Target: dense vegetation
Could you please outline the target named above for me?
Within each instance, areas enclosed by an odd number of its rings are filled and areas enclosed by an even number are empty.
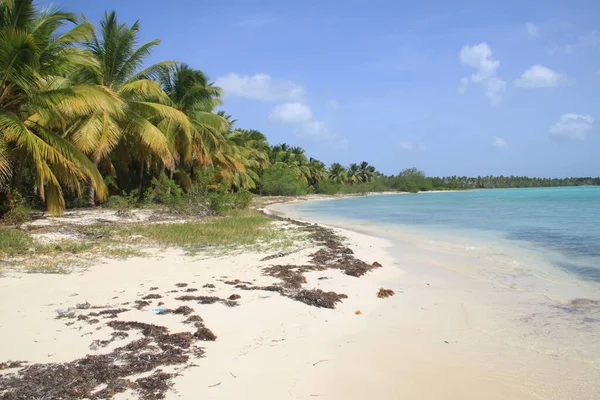
[[[383,176],[368,162],[346,166],[336,163],[327,168],[323,162],[306,156],[303,148],[269,144],[262,132],[237,128],[234,118],[216,108],[222,106],[222,91],[201,71],[180,62],[162,62],[148,66],[144,62],[160,41],[138,42],[140,23],[129,25],[119,22],[115,12],[107,13],[96,28],[86,18],[54,8],[36,9],[31,0],[0,0],[0,212],[19,222],[28,206],[43,208],[60,215],[66,207],[104,203],[125,207],[142,201],[185,207],[197,199],[215,210],[227,203],[234,209],[248,204],[248,192],[270,195],[297,195],[314,192],[331,194],[391,190],[413,191],[438,189],[599,184],[598,179],[553,180],[515,177],[467,177],[428,178],[417,169],[408,169],[395,176]]]

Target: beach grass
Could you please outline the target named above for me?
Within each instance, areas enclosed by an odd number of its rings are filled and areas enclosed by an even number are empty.
[[[26,253],[34,244],[33,239],[25,232],[19,230],[7,228],[0,228],[0,255],[10,257]]]
[[[124,236],[136,235],[157,243],[161,245],[166,245],[184,247],[205,247],[239,245],[251,245],[263,240],[268,240],[276,234],[271,225],[271,219],[253,210],[233,211],[226,216],[208,219],[207,221],[199,221],[163,224],[144,224],[125,226],[120,227],[117,235]]]
[[[0,232],[0,259],[6,259],[11,268],[33,273],[68,273],[73,265],[85,266],[97,261],[99,257],[121,259],[146,256],[146,249],[154,247],[178,247],[183,249],[190,255],[240,249],[250,246],[258,251],[269,249],[290,249],[306,238],[306,234],[294,229],[286,229],[272,219],[256,210],[233,210],[224,216],[211,217],[200,220],[172,223],[141,223],[77,226],[68,227],[68,231],[74,235],[74,239],[62,240],[52,243],[41,243],[26,231],[2,228]]]

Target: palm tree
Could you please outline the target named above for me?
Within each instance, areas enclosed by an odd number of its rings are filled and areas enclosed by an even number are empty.
[[[345,183],[347,180],[347,175],[346,170],[342,165],[338,163],[335,163],[330,166],[329,171],[329,179],[330,179],[335,182],[341,184]]]
[[[347,171],[347,178],[348,182],[353,184],[362,182],[362,178],[360,172],[360,167],[359,165],[355,163],[351,163],[348,168]]]
[[[101,23],[99,36],[94,30],[85,44],[98,64],[79,69],[77,76],[78,81],[91,85],[96,85],[112,95],[121,106],[120,112],[113,112],[102,110],[92,113],[72,130],[70,138],[77,147],[90,156],[96,165],[107,160],[109,170],[114,169],[108,158],[118,145],[126,147],[120,154],[130,156],[130,161],[136,161],[139,169],[140,183],[140,197],[142,193],[144,168],[150,166],[155,156],[165,168],[173,169],[175,165],[167,137],[161,127],[169,124],[182,130],[190,137],[190,122],[184,113],[171,106],[171,100],[157,81],[151,79],[159,74],[162,68],[175,63],[165,62],[152,65],[142,70],[138,70],[145,59],[160,41],[153,40],[138,47],[139,31],[139,20],[130,26],[118,22],[116,12],[106,13]],[[93,187],[89,194],[89,203],[94,204],[94,192]],[[129,167],[128,160],[119,159],[120,164]]]
[[[7,182],[12,176],[11,187],[18,186],[25,168],[30,168],[33,173],[35,190],[52,214],[61,214],[65,206],[63,186],[79,194],[83,190],[82,182],[88,181],[101,200],[108,195],[102,177],[92,162],[65,138],[69,121],[80,118],[104,108],[112,112],[117,112],[118,108],[109,96],[97,88],[86,85],[73,85],[68,76],[77,68],[94,66],[94,61],[86,51],[74,45],[90,36],[91,26],[86,22],[79,24],[75,15],[54,9],[36,10],[31,0],[0,0],[0,182]],[[64,29],[67,24],[73,25],[71,29]]]
[[[309,174],[310,174],[309,180],[309,184],[313,186],[327,179],[327,173],[326,168],[324,163],[319,160],[315,159],[311,157],[308,163]]]
[[[372,181],[375,177],[376,176],[376,172],[375,167],[371,166],[368,162],[364,161],[360,163],[359,170],[360,180],[363,182],[368,182]]]
[[[191,181],[195,165],[205,166],[211,163],[216,152],[220,151],[222,144],[225,140],[223,133],[227,131],[231,124],[221,115],[213,113],[214,108],[221,103],[222,89],[209,82],[208,77],[201,71],[195,70],[184,64],[178,64],[173,66],[165,66],[161,70],[158,78],[164,90],[168,95],[174,107],[188,116],[191,123],[191,135],[176,125],[164,122],[162,127],[167,135],[170,150],[179,168],[178,172],[180,176],[187,176],[186,180]],[[191,166],[189,176],[182,164]]]

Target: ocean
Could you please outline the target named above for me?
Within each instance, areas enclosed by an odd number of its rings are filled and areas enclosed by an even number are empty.
[[[389,231],[402,232],[441,247],[452,248],[490,257],[544,274],[559,274],[563,272],[573,277],[591,282],[600,283],[600,187],[562,187],[556,188],[494,189],[470,191],[368,196],[302,203],[293,207],[302,214],[317,220],[337,219],[363,226],[375,226],[384,227]]]
[[[493,189],[453,192],[439,192],[364,196],[278,205],[274,209],[292,217],[355,231],[387,239],[390,244],[388,250],[404,275],[390,285],[405,288],[409,283],[436,280],[436,287],[446,290],[445,302],[458,296],[461,300],[455,305],[468,311],[470,326],[502,343],[542,354],[582,361],[598,367],[600,360],[600,187],[562,187],[558,188]]]

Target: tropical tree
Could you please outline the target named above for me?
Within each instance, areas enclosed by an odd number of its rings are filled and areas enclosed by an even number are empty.
[[[309,177],[308,182],[310,185],[314,186],[328,178],[327,171],[324,163],[316,159],[311,157],[308,162]]]
[[[199,166],[208,166],[214,158],[216,153],[222,150],[222,146],[225,140],[223,133],[228,131],[231,125],[229,121],[221,115],[213,113],[214,108],[222,103],[221,99],[222,89],[214,85],[202,71],[195,70],[184,64],[176,64],[161,68],[158,79],[172,102],[172,106],[187,115],[191,123],[191,133],[180,127],[165,120],[161,126],[167,137],[170,151],[175,159],[178,175],[185,182],[189,183],[193,177],[194,167]]]
[[[347,179],[347,175],[346,170],[341,164],[337,163],[333,163],[330,167],[329,170],[328,177],[333,181],[339,184],[341,184],[346,183]]]
[[[65,138],[69,128],[69,121],[77,120],[103,109],[116,114],[120,109],[110,95],[95,87],[87,85],[74,85],[69,76],[77,69],[83,67],[93,68],[97,65],[88,52],[74,45],[91,36],[91,26],[88,22],[79,23],[75,15],[50,8],[39,11],[34,8],[31,0],[2,0],[0,4],[0,183],[5,184],[9,181],[12,189],[22,184],[23,171],[30,170],[34,178],[34,190],[45,203],[48,210],[54,214],[61,214],[65,206],[63,187],[80,194],[83,187],[82,183],[88,181],[101,200],[108,195],[102,177],[92,162]]]
[[[77,123],[70,133],[69,138],[82,151],[89,154],[96,166],[104,161],[108,164],[105,170],[114,171],[114,166],[109,157],[117,146],[121,146],[117,165],[129,172],[132,162],[136,162],[139,169],[140,197],[142,193],[144,168],[151,166],[153,162],[169,169],[174,169],[175,163],[165,131],[170,126],[181,129],[189,139],[191,135],[190,121],[183,112],[173,107],[170,97],[153,78],[159,75],[161,69],[174,62],[162,62],[140,70],[145,59],[160,41],[155,39],[138,47],[139,35],[139,20],[130,26],[119,22],[115,12],[106,13],[100,24],[99,33],[94,30],[84,44],[97,63],[81,68],[76,75],[77,81],[90,85],[94,85],[101,88],[115,98],[115,102],[120,105],[119,112],[106,109],[96,111]],[[93,205],[95,194],[92,186],[89,195],[89,202]]]
[[[347,181],[350,183],[354,184],[362,182],[361,170],[359,165],[355,163],[352,163],[348,166],[347,171]]]
[[[365,161],[363,161],[359,166],[359,171],[360,181],[363,182],[371,182],[376,176],[376,171],[374,166],[369,165],[369,163]]]

